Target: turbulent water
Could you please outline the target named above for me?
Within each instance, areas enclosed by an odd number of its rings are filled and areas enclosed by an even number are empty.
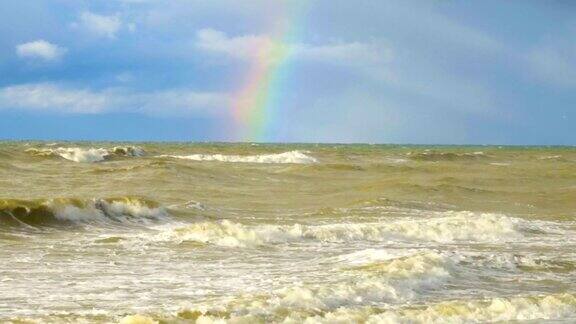
[[[157,323],[472,323],[485,322],[574,323],[576,319],[576,149],[555,147],[442,147],[367,145],[262,145],[252,144],[46,143],[0,142],[0,322],[29,323]]]

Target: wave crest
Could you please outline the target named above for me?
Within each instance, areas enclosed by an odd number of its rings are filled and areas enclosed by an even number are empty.
[[[391,278],[408,278],[421,277],[425,278],[430,277],[441,277],[449,275],[449,269],[454,266],[454,262],[449,258],[434,251],[424,251],[415,253],[407,253],[394,257],[387,256],[383,259],[349,267],[347,269],[375,275],[385,275]],[[364,250],[359,254],[372,253],[376,253],[382,250]]]
[[[370,316],[367,320],[368,323],[447,323],[495,322],[520,320],[559,319],[576,316],[576,297],[572,294],[557,294],[551,295],[503,298],[495,298],[484,300],[462,301],[449,301],[414,309],[400,309]]]
[[[34,148],[28,149],[25,151],[36,156],[45,156],[50,157],[54,156],[64,158],[64,159],[76,162],[99,162],[114,157],[122,156],[135,157],[144,156],[144,151],[142,148],[134,146],[118,146],[110,149],[102,148],[93,148],[67,147],[50,148],[38,149]]]
[[[222,304],[217,308],[209,306],[181,312],[178,316],[182,318],[194,319],[202,323],[219,323],[219,321],[242,322],[259,322],[263,319],[267,322],[303,322],[305,318],[331,311],[337,309],[346,309],[368,305],[377,305],[401,302],[414,297],[422,289],[430,289],[441,286],[450,276],[451,268],[442,262],[445,258],[433,252],[416,253],[400,258],[396,258],[389,260],[396,263],[398,268],[417,268],[416,264],[421,263],[434,264],[430,268],[424,271],[415,271],[398,277],[394,271],[375,274],[359,273],[343,277],[340,282],[306,283],[300,283],[275,290],[269,293],[240,296]]]
[[[161,155],[157,157],[164,157],[197,161],[211,161],[235,163],[253,163],[276,164],[309,164],[319,162],[316,158],[308,155],[301,151],[290,151],[288,152],[274,154],[252,155],[233,155],[211,154],[174,155]]]
[[[446,212],[444,216],[431,219],[402,219],[376,223],[341,223],[321,225],[305,225],[301,224],[287,225],[245,225],[229,221],[197,223],[181,227],[162,230],[153,240],[181,242],[190,241],[229,247],[252,247],[270,244],[286,243],[307,240],[312,240],[328,242],[373,241],[428,241],[444,243],[463,241],[490,242],[497,241],[506,241],[522,237],[518,219],[496,214],[478,214],[470,212]]]
[[[20,200],[8,199],[0,200],[0,224],[11,226],[24,226],[33,227],[49,225],[113,222],[145,222],[151,220],[158,220],[166,216],[167,212],[155,202],[135,197],[122,197],[120,198],[92,199],[87,200],[70,198],[35,200]]]
[[[339,307],[333,310],[317,308],[317,304],[305,304],[306,308],[290,308],[281,302],[289,300],[275,298],[257,299],[252,302],[237,302],[215,309],[198,309],[182,310],[174,317],[158,316],[158,319],[178,321],[192,321],[196,323],[210,324],[221,323],[258,323],[262,322],[281,323],[314,323],[318,324],[339,323],[365,323],[369,324],[386,323],[411,323],[415,324],[424,323],[452,323],[456,324],[473,323],[483,323],[549,320],[573,320],[576,315],[576,295],[568,293],[528,296],[499,297],[484,299],[476,299],[460,301],[447,301],[423,305],[415,305],[403,307]],[[121,323],[157,323],[156,316],[131,315],[123,318]],[[314,302],[308,291],[299,289],[301,303]],[[337,299],[341,295],[335,294],[333,299]]]

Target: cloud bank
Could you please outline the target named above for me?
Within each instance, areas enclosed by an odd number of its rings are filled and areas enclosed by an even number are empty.
[[[290,53],[297,59],[312,60],[329,64],[356,64],[360,62],[364,64],[375,63],[382,61],[390,61],[393,55],[392,50],[383,46],[379,46],[375,44],[359,42],[333,42],[325,44],[285,43],[276,40],[271,36],[263,34],[230,36],[223,32],[209,28],[199,30],[196,34],[197,38],[196,45],[199,49],[210,52],[222,54],[231,57],[241,59],[253,59],[274,61],[279,47]]]
[[[173,89],[149,92],[139,92],[123,88],[107,88],[102,90],[80,89],[72,87],[68,87],[54,83],[32,83],[5,87],[0,89],[0,110],[7,109],[13,110],[17,109],[33,111],[53,112],[69,114],[97,114],[109,112],[138,112],[150,115],[164,116],[179,116],[195,114],[214,115],[222,114],[229,104],[227,95],[218,93],[192,91],[188,89]]]

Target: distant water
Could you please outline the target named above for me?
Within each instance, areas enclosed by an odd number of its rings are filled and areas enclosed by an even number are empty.
[[[197,144],[50,143],[0,142],[0,322],[97,323],[472,323],[484,322],[575,323],[576,317],[576,148],[546,147],[462,147],[440,146]]]

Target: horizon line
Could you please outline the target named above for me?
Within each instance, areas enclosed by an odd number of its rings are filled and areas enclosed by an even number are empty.
[[[295,141],[275,142],[245,141],[228,141],[220,140],[214,141],[208,140],[204,141],[200,140],[121,140],[117,139],[113,140],[99,139],[95,140],[81,139],[6,139],[0,138],[0,143],[5,142],[57,142],[80,143],[129,143],[156,144],[169,143],[206,144],[253,145],[343,145],[341,146],[350,145],[385,146],[438,146],[469,147],[473,146],[480,147],[557,147],[576,148],[576,144],[497,144],[493,143],[485,144],[477,144],[467,143],[461,144],[439,143],[403,143],[383,142],[379,143],[359,142],[299,142]]]

